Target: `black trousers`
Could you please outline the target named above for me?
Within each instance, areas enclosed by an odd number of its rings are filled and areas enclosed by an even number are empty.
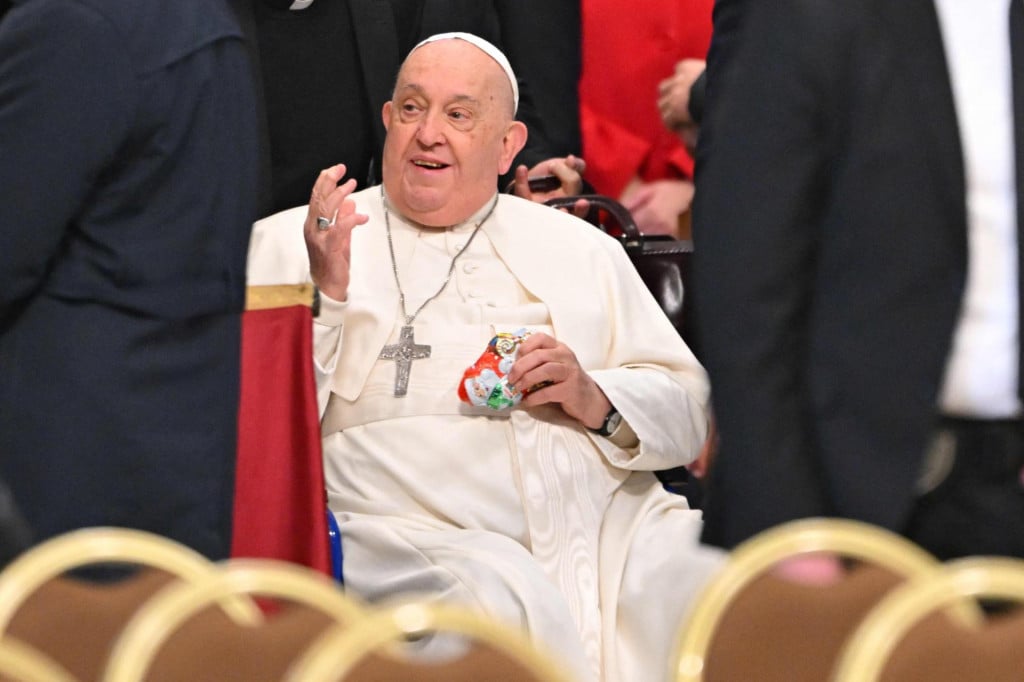
[[[932,467],[931,489],[921,495],[914,508],[905,534],[942,560],[973,555],[1024,556],[1024,420],[980,420],[943,417],[930,456]]]

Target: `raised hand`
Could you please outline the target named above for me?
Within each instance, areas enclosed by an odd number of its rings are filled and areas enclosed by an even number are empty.
[[[314,185],[304,226],[304,235],[310,263],[310,273],[315,284],[326,296],[339,301],[346,301],[350,270],[351,234],[355,227],[368,222],[368,216],[356,212],[355,203],[347,197],[356,189],[356,180],[350,179],[339,187],[338,183],[347,170],[343,163],[321,171]]]

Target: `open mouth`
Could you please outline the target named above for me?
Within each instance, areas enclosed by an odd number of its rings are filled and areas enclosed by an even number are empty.
[[[418,159],[411,162],[418,167],[430,170],[440,170],[449,167],[449,164],[442,163],[440,162]]]

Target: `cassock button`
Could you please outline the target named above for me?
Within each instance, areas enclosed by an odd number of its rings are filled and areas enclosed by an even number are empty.
[[[467,274],[472,274],[478,269],[478,265],[474,263],[468,262],[463,264],[463,272]]]

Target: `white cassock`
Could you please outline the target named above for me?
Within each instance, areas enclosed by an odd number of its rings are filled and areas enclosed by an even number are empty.
[[[413,361],[407,396],[394,397],[396,362],[377,358],[385,344],[397,343],[403,321],[387,241],[379,186],[352,195],[369,222],[353,231],[349,296],[345,304],[325,299],[315,330],[328,500],[341,528],[346,588],[373,602],[409,592],[426,592],[482,610],[528,630],[537,643],[567,663],[578,679],[608,682],[654,682],[667,678],[669,656],[683,611],[723,558],[718,551],[699,546],[700,512],[689,509],[683,497],[666,492],[651,471],[687,464],[697,456],[707,432],[705,373],[640,280],[619,243],[587,223],[547,207],[506,195],[455,264],[449,284],[414,318],[415,343],[431,345],[430,357]],[[496,333],[524,329],[545,332],[566,343],[637,434],[639,446],[627,451],[588,430],[554,406],[497,412],[461,402],[456,394],[462,376]],[[410,315],[438,291],[486,207],[465,224],[446,230],[417,229],[392,211],[391,228],[399,278]],[[256,223],[250,248],[249,284],[309,281],[308,262],[301,233],[306,208],[298,207]]]

